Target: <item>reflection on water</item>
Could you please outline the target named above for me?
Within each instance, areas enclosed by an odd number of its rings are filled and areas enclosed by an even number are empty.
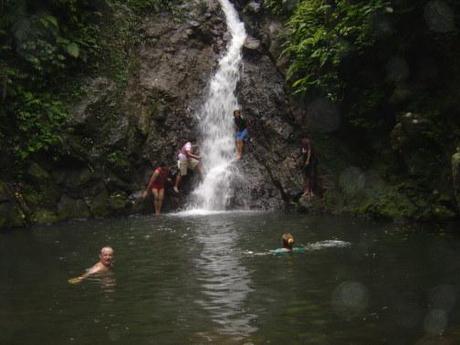
[[[115,292],[116,284],[115,274],[111,271],[107,271],[109,272],[105,272],[98,274],[93,275],[86,278],[87,281],[100,286],[101,289],[105,292],[110,294]]]
[[[34,345],[38,343],[64,345],[126,344],[197,345],[201,344],[230,345],[260,344],[359,345],[435,345],[460,343],[460,239],[455,232],[413,231],[392,225],[384,225],[341,218],[292,215],[273,213],[226,213],[212,215],[141,217],[68,223],[0,234],[0,345]],[[69,285],[67,280],[95,261],[100,248],[110,244],[117,253],[113,274],[92,278],[77,285]],[[305,253],[277,256],[266,253],[280,246],[280,237],[286,228],[296,237],[296,245],[305,247]]]
[[[341,248],[348,247],[352,244],[350,243],[345,241],[337,240],[325,240],[306,245],[305,248],[307,250],[317,250],[331,248]]]
[[[268,255],[289,254],[296,254],[303,253],[306,251],[312,251],[325,249],[332,248],[343,248],[351,246],[351,243],[349,242],[337,240],[323,240],[325,241],[320,241],[312,243],[307,244],[303,246],[294,247],[294,250],[291,252],[283,248],[278,248],[274,250],[270,250],[263,252],[255,252],[248,250],[243,253],[247,255],[259,256]]]
[[[202,247],[200,255],[194,259],[196,266],[196,277],[200,283],[202,296],[194,301],[206,310],[215,324],[216,329],[202,334],[203,338],[212,340],[212,342],[224,341],[222,334],[231,336],[234,340],[243,339],[258,329],[250,324],[256,316],[244,309],[248,293],[252,291],[250,287],[251,280],[247,269],[241,264],[237,246],[238,234],[235,229],[235,225],[231,222],[224,223],[216,218],[203,219],[208,224],[198,227],[195,231],[195,239]]]

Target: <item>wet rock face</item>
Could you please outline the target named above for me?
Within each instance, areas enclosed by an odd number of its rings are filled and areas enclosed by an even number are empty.
[[[70,107],[72,116],[64,134],[63,155],[58,162],[32,163],[29,170],[31,183],[23,189],[25,207],[21,208],[14,198],[4,197],[0,202],[0,212],[11,214],[9,224],[0,224],[5,227],[28,222],[48,223],[74,218],[98,217],[139,212],[153,212],[150,201],[139,202],[139,191],[143,190],[155,166],[164,161],[170,166],[176,166],[176,152],[185,141],[198,137],[195,113],[199,111],[207,92],[207,84],[229,39],[223,15],[217,0],[184,2],[178,14],[166,13],[144,18],[134,35],[141,40],[130,56],[132,60],[125,84],[120,84],[114,76],[96,76],[85,80],[85,95]],[[301,176],[295,163],[289,155],[297,150],[296,129],[284,87],[284,81],[268,49],[265,31],[259,29],[258,16],[263,12],[258,1],[242,2],[240,9],[247,7],[246,14],[251,17],[254,35],[245,43],[241,80],[237,90],[237,97],[250,124],[251,142],[246,145],[246,153],[239,165],[244,176],[234,181],[235,192],[231,206],[262,209],[282,207],[291,192],[301,189]],[[196,178],[184,181],[183,194],[178,197],[167,188],[164,212],[182,206]]]
[[[25,213],[11,195],[0,200],[0,210],[5,221],[0,227],[11,227],[29,222],[47,223],[74,218],[97,217],[143,211],[152,212],[152,205],[148,202],[139,202],[139,191],[144,189],[153,168],[163,161],[175,167],[176,153],[185,140],[195,137],[196,125],[194,114],[202,104],[208,80],[216,65],[219,55],[226,47],[226,28],[218,2],[213,0],[208,2],[198,1],[186,1],[177,10],[170,13],[153,14],[142,19],[142,23],[131,33],[139,44],[131,48],[129,70],[117,71],[126,75],[126,81],[120,83],[116,75],[94,76],[83,81],[83,96],[69,107],[71,116],[64,134],[63,153],[59,161],[31,163],[28,173],[28,184],[22,187],[26,208]],[[178,207],[181,203],[175,200],[165,200],[165,210]]]
[[[10,188],[4,183],[0,181],[0,229],[4,228],[8,228],[21,227],[27,224],[23,210],[20,205],[14,194],[14,191]]]
[[[226,46],[222,39],[225,29],[225,25],[217,12],[207,12],[200,14],[191,11],[187,19],[178,25],[170,16],[148,19],[143,23],[142,28],[145,39],[138,51],[139,67],[139,72],[131,77],[126,95],[126,105],[130,116],[146,136],[146,141],[144,147],[144,156],[154,159],[160,156],[163,160],[171,161],[175,152],[184,140],[194,137],[194,130],[196,126],[194,113],[198,111],[202,102],[208,79],[216,65],[219,52]]]
[[[290,198],[290,194],[301,189],[301,175],[296,162],[291,156],[297,151],[297,133],[291,114],[289,102],[285,91],[283,78],[270,58],[265,53],[254,54],[250,53],[244,55],[241,79],[237,91],[238,99],[242,105],[244,116],[249,120],[249,131],[252,141],[246,146],[247,152],[241,164],[241,169],[245,177],[240,187],[245,192],[238,192],[240,199],[237,203],[242,204],[246,203],[252,208],[276,208],[283,207]]]
[[[451,162],[452,176],[453,182],[454,192],[458,207],[460,210],[460,148],[457,148],[457,152],[451,156]]]

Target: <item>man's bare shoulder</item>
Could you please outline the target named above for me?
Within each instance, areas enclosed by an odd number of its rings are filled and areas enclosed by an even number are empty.
[[[109,270],[111,268],[104,265],[100,262],[98,262],[88,270],[88,274],[95,274],[105,272]]]

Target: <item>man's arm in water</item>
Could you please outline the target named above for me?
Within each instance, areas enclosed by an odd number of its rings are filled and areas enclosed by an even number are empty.
[[[102,263],[98,262],[83,274],[80,276],[73,278],[72,278],[67,281],[71,284],[75,284],[79,283],[90,276],[98,273],[103,272],[108,270]]]

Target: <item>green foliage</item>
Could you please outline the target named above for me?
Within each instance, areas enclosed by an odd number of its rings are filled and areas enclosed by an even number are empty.
[[[281,16],[285,16],[290,14],[295,8],[297,6],[298,0],[264,0],[263,2],[263,6],[270,12],[274,15]]]
[[[25,159],[32,154],[42,150],[47,150],[52,146],[60,143],[60,130],[64,121],[67,117],[67,111],[61,102],[53,99],[47,94],[37,94],[27,91],[22,91],[16,96],[17,103],[14,104],[12,110],[16,115],[17,128],[18,133],[14,148],[21,159]]]
[[[282,15],[284,11],[283,7],[283,3],[282,0],[265,0],[263,4],[264,4],[264,7],[270,10],[273,14],[278,15]]]
[[[137,11],[144,11],[159,12],[165,10],[170,10],[174,2],[179,2],[178,0],[174,1],[170,0],[115,0],[127,5]]]
[[[18,0],[16,1],[3,1],[0,11],[0,143],[2,156],[9,160],[9,164],[20,164],[34,154],[46,152],[61,142],[60,132],[68,114],[56,91],[65,75],[87,62],[89,57],[98,55],[98,9],[88,0],[50,0],[42,3],[30,0]]]
[[[306,94],[310,92],[318,92],[328,96],[333,100],[341,99],[344,85],[339,73],[341,65],[345,57],[351,54],[358,54],[373,44],[374,40],[372,33],[372,19],[388,5],[385,0],[358,1],[351,3],[346,0],[337,0],[332,6],[329,1],[319,0],[301,0],[287,23],[289,32],[284,52],[290,59],[290,66],[287,73],[287,77],[296,93]]]

